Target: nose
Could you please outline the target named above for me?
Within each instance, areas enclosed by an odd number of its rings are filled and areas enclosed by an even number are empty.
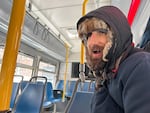
[[[107,36],[104,34],[98,34],[97,32],[93,32],[91,36],[89,37],[87,42],[87,46],[99,45],[104,46],[107,42]]]
[[[91,44],[95,44],[99,43],[99,41],[100,37],[95,33],[93,32],[89,38],[88,39],[88,43]]]

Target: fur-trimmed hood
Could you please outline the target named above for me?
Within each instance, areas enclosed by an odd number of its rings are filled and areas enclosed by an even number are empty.
[[[100,19],[107,23],[110,28],[112,29],[113,33],[113,42],[112,46],[109,51],[106,57],[108,60],[106,70],[109,71],[115,68],[115,65],[116,61],[121,55],[124,52],[131,46],[132,42],[132,35],[130,26],[126,17],[119,9],[113,6],[104,6],[90,12],[84,16],[80,18],[78,22],[77,23],[77,30],[79,25],[80,24],[87,18],[95,17]]]

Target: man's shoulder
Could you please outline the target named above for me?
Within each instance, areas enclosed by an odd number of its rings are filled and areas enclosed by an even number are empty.
[[[125,61],[126,63],[133,62],[132,64],[138,62],[140,63],[141,62],[148,60],[150,60],[150,53],[145,51],[141,51],[131,54],[128,58],[127,56],[127,60],[126,58]]]
[[[131,55],[124,60],[120,65],[118,70],[118,74],[115,76],[119,76],[116,78],[124,78],[122,79],[126,78],[126,79],[130,76],[132,72],[136,70],[140,70],[146,67],[150,67],[150,53],[148,52],[140,51],[142,52],[137,52]],[[150,72],[150,68],[149,70],[146,70]]]

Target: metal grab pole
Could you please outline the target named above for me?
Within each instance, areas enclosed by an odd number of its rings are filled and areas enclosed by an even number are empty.
[[[84,46],[82,42],[81,47],[81,51],[80,64],[84,64]],[[84,0],[82,7],[82,16],[84,16],[86,11],[86,7],[85,7],[88,1],[89,0]]]
[[[83,81],[85,80],[85,70],[84,57],[84,46],[82,42],[81,45],[81,50],[80,63],[79,70],[80,74],[79,72],[79,76],[82,82]],[[88,0],[84,0],[82,7],[82,16],[84,16],[86,11],[85,9],[87,8],[85,7],[87,4]]]
[[[140,6],[140,4],[141,0],[132,0],[128,14],[128,16],[127,16],[129,24],[132,25],[133,21],[139,6]]]
[[[13,78],[16,66],[16,61],[19,47],[20,43],[22,27],[24,21],[25,9],[25,0],[13,0],[13,4],[12,9],[8,31],[7,35],[5,48],[4,53],[1,70],[0,77],[0,113],[1,111],[3,112],[9,110],[11,94],[12,90]]]
[[[68,61],[69,49],[67,44],[65,45],[66,49],[66,65],[64,77],[64,84],[63,93],[62,100],[65,101],[65,97],[66,87],[66,83],[67,73],[68,65]]]

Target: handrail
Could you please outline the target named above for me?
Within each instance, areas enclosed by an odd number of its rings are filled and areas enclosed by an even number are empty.
[[[84,46],[82,42],[81,45],[81,50],[80,63],[79,73],[80,71],[79,76],[82,82],[83,81],[85,80],[85,73],[84,75],[85,70],[84,57]],[[85,7],[88,1],[89,0],[84,0],[82,7],[82,16],[84,16],[86,11],[85,9],[87,8]]]
[[[64,85],[63,92],[62,101],[66,100],[65,99],[66,85],[67,72],[68,66],[68,61],[69,49],[67,43],[65,47],[66,47],[66,68],[65,66],[66,70],[65,68],[64,81]]]
[[[7,35],[4,53],[1,70],[0,77],[0,113],[1,111],[3,112],[9,110],[11,95],[12,90],[13,78],[16,66],[16,61],[19,48],[21,37],[22,27],[24,22],[25,10],[25,6],[26,0],[13,0],[12,12],[11,14],[9,26]]]
[[[80,60],[80,64],[84,64],[84,46],[82,42],[81,45],[81,53]],[[82,7],[82,16],[84,16],[86,11],[86,7],[85,7],[87,4],[88,0],[84,0]]]
[[[128,18],[127,16],[129,24],[132,25],[134,18],[136,14],[136,13],[141,1],[139,0],[132,0],[128,14]]]

